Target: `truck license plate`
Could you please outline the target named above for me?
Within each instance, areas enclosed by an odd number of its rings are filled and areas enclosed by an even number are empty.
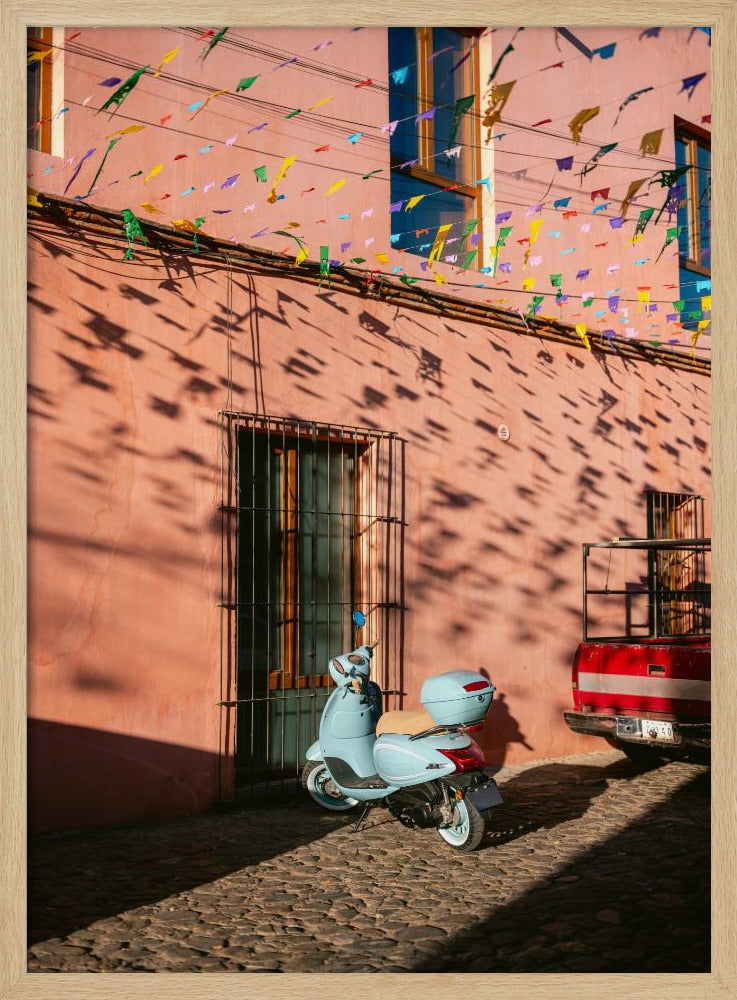
[[[653,740],[669,742],[674,742],[673,724],[670,722],[642,719],[641,722],[641,731],[642,737],[649,740]]]
[[[643,741],[676,743],[677,739],[674,733],[672,722],[660,720],[623,718],[617,718],[617,735],[630,737],[639,736]]]

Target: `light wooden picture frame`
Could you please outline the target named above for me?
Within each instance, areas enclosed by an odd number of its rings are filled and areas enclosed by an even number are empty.
[[[0,5],[2,56],[0,175],[5,183],[0,205],[2,332],[0,339],[2,477],[0,511],[3,595],[0,604],[3,694],[0,721],[0,998],[155,997],[159,1000],[193,998],[349,997],[360,998],[401,992],[406,998],[436,996],[447,990],[469,998],[496,996],[511,1000],[533,997],[668,998],[683,1000],[737,996],[737,796],[735,790],[737,675],[737,613],[730,595],[736,591],[737,518],[734,512],[737,422],[734,385],[737,378],[737,306],[730,284],[737,267],[732,218],[737,202],[737,170],[733,160],[737,130],[737,0],[710,0],[698,6],[678,0],[667,5],[656,1],[594,3],[586,8],[569,0],[552,7],[508,2],[457,5],[452,9],[436,0],[363,6],[339,0],[330,5],[307,0],[298,5],[252,0],[251,4],[182,2],[175,8],[158,0],[142,5],[123,0],[113,6],[97,0],[41,0],[37,3],[3,0]],[[712,972],[703,975],[423,974],[296,975],[160,974],[153,981],[145,976],[45,975],[26,973],[26,741],[25,718],[26,666],[26,319],[25,286],[26,269],[24,99],[26,25],[169,25],[175,23],[274,26],[402,25],[451,23],[610,25],[706,25],[712,27],[714,152],[714,226],[716,297],[713,319],[714,587],[713,619],[715,745],[712,772]]]

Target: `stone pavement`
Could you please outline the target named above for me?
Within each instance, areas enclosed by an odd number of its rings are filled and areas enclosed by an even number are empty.
[[[707,767],[679,762],[641,773],[615,750],[503,769],[497,776],[505,800],[481,849],[470,856],[453,853],[433,830],[410,832],[381,809],[371,811],[366,828],[354,836],[350,816],[329,814],[310,802],[243,808],[170,822],[38,839],[29,848],[29,971],[498,972],[703,972],[709,969],[710,772]]]

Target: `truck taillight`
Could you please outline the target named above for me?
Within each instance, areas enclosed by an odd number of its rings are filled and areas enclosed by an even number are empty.
[[[473,743],[469,746],[456,749],[440,749],[439,752],[451,760],[455,767],[457,773],[479,769],[483,767],[485,763],[483,752],[476,744]]]

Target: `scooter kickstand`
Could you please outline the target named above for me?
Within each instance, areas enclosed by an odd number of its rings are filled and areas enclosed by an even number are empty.
[[[358,821],[353,828],[352,831],[354,834],[359,832],[361,825],[368,814],[370,808],[370,804],[367,804],[364,808]]]

